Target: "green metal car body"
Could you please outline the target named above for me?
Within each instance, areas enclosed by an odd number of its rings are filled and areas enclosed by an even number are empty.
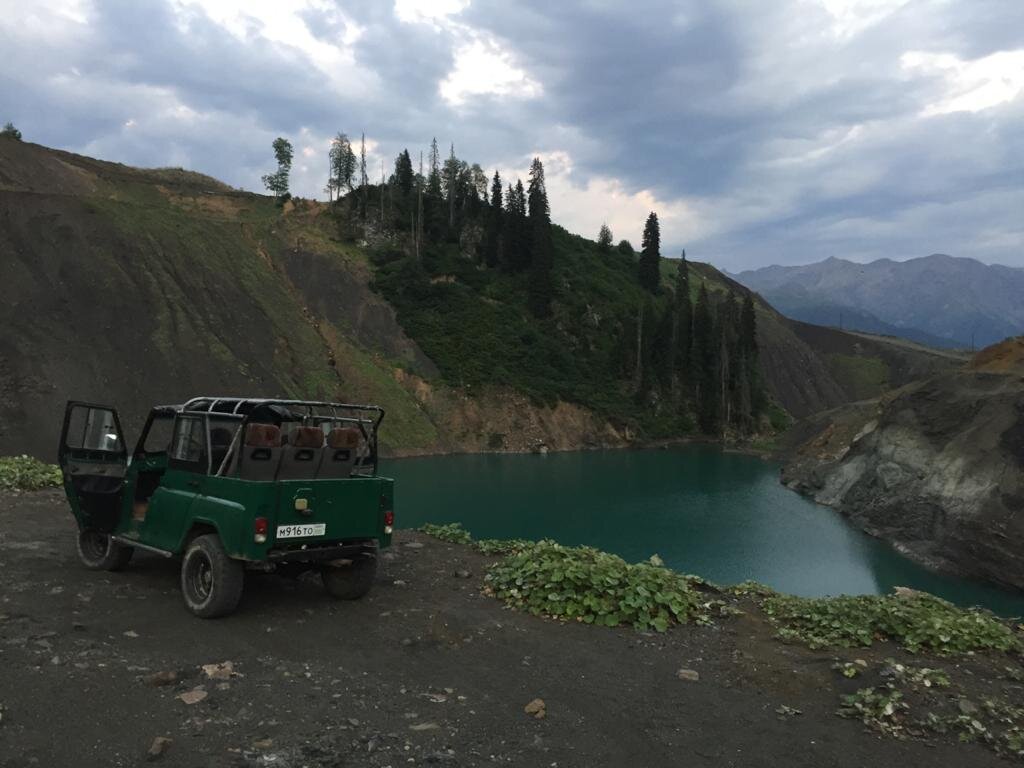
[[[59,451],[66,494],[79,528],[79,553],[86,566],[114,570],[125,566],[135,547],[166,556],[182,556],[182,587],[186,605],[197,615],[213,617],[233,611],[240,595],[244,567],[291,572],[319,568],[329,592],[343,598],[358,597],[370,588],[379,549],[389,546],[394,522],[393,480],[377,475],[378,431],[385,412],[379,407],[312,401],[201,397],[179,405],[153,407],[133,452],[129,456],[117,412],[109,406],[73,401],[67,404]]]

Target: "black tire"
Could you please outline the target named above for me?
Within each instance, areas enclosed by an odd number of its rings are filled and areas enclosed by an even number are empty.
[[[113,540],[110,535],[87,529],[79,531],[77,539],[77,552],[82,563],[91,570],[119,571],[127,566],[133,555],[134,549]]]
[[[185,604],[189,611],[202,618],[215,618],[225,616],[233,612],[239,603],[244,587],[244,563],[228,557],[216,533],[197,536],[188,546],[181,564],[181,588]]]
[[[377,568],[377,557],[375,552],[365,554],[354,560],[351,564],[339,566],[325,565],[321,570],[321,578],[328,593],[336,599],[347,600],[359,599],[369,592],[375,579]]]

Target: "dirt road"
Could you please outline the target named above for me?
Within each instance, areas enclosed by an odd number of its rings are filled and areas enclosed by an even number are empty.
[[[371,595],[356,603],[332,603],[317,581],[290,581],[271,576],[250,577],[239,613],[224,620],[202,621],[186,613],[178,591],[176,563],[140,553],[123,574],[84,571],[74,555],[72,519],[59,492],[0,496],[0,566],[5,579],[0,606],[0,766],[136,766],[152,760],[165,766],[393,766],[436,764],[459,766],[883,766],[1003,766],[1011,764],[976,745],[883,738],[835,715],[838,692],[858,687],[830,670],[835,655],[779,644],[754,614],[726,619],[711,627],[681,627],[661,635],[556,623],[511,611],[479,591],[487,559],[466,549],[410,533],[399,534]],[[541,720],[523,711],[535,697],[546,703]],[[222,666],[209,678],[201,666],[231,662],[235,675]],[[899,655],[891,648],[881,648],[865,658]]]

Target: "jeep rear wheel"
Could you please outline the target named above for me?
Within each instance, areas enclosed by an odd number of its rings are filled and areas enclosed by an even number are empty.
[[[194,614],[203,618],[215,618],[231,614],[239,603],[244,587],[244,565],[228,556],[216,534],[205,534],[194,539],[187,548],[181,565],[181,588],[186,607]]]
[[[77,542],[77,552],[82,563],[91,570],[99,570],[116,571],[124,569],[131,559],[134,551],[132,547],[126,546],[114,541],[110,535],[87,529],[79,531]]]
[[[325,588],[331,596],[337,599],[354,600],[363,597],[371,588],[375,578],[377,567],[377,558],[375,554],[364,554],[347,565],[336,566],[328,565],[321,568],[321,575]]]

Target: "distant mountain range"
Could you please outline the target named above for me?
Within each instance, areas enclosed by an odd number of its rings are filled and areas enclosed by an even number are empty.
[[[740,283],[756,291],[783,314],[805,322],[899,336],[932,346],[978,348],[1024,333],[1024,269],[984,264],[973,259],[938,254],[899,262],[884,258],[864,265],[836,258],[804,266],[772,266],[731,275]]]

